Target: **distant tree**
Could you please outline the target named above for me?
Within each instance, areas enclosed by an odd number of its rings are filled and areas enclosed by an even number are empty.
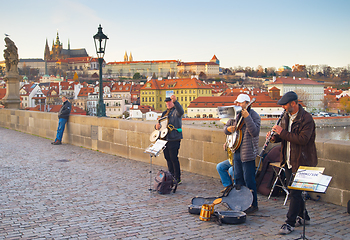
[[[333,96],[327,95],[324,96],[323,104],[323,108],[327,111],[331,110],[330,109],[330,106],[331,104],[336,102],[336,100]]]
[[[330,66],[326,65],[321,65],[320,68],[321,66],[322,73],[325,78],[328,78],[332,76],[333,74],[332,68]]]
[[[305,65],[295,64],[292,68],[293,76],[300,77],[306,77],[307,73],[306,67]]]
[[[137,74],[136,72],[133,76],[133,79],[140,79],[141,78],[141,74],[137,72]]]
[[[75,82],[79,82],[79,77],[77,73],[78,72],[75,72],[73,78],[74,83]]]
[[[268,69],[267,67],[265,71],[268,77],[269,76],[276,76],[276,72],[275,74],[276,70],[276,68],[274,67],[268,67]]]
[[[339,76],[342,81],[347,81],[349,86],[350,84],[350,73],[346,68],[342,68],[340,71]]]
[[[349,113],[350,111],[350,97],[343,97],[339,99],[340,106],[341,110],[343,110],[347,113]]]
[[[298,97],[298,99],[302,101],[307,107],[310,107],[311,99],[312,99],[312,95],[304,90],[302,89],[296,89],[295,92],[297,93]]]
[[[123,114],[125,117],[126,118],[130,116],[130,115],[128,111],[124,111],[126,112],[123,112]]]
[[[199,77],[201,79],[206,79],[207,77],[205,73],[204,72],[200,72]]]

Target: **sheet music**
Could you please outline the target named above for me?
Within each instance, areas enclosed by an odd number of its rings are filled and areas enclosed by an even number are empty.
[[[297,172],[293,181],[290,188],[292,189],[319,192],[321,193],[326,191],[329,184],[332,178],[332,177],[325,175],[322,174],[324,170],[324,168],[311,167],[300,167]]]
[[[155,142],[156,143],[150,145],[145,151],[145,152],[153,154],[155,156],[157,156],[160,151],[164,148],[167,142],[167,141],[159,139]]]

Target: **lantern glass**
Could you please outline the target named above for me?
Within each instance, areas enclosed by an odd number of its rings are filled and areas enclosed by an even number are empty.
[[[102,31],[101,23],[98,28],[98,33],[93,36],[95,45],[95,47],[98,58],[103,58],[105,53],[106,43],[108,38]]]

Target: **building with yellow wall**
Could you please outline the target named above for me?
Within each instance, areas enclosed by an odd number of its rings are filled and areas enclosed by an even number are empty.
[[[155,109],[160,111],[164,111],[166,109],[166,105],[164,101],[166,97],[167,93],[173,93],[177,98],[177,99],[182,106],[186,116],[187,114],[187,108],[192,101],[199,97],[206,96],[212,96],[212,88],[207,84],[200,80],[196,78],[169,79],[162,79],[152,79],[148,81],[141,87],[140,92],[140,105],[147,105],[151,106]]]

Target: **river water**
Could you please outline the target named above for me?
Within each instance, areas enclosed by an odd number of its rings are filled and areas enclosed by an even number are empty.
[[[330,127],[316,128],[316,138],[320,138],[334,140],[350,141],[350,126],[346,126],[348,127]],[[261,129],[261,133],[265,133],[270,130],[265,129]]]
[[[348,127],[330,127],[320,128],[316,128],[316,138],[320,138],[336,140],[341,140],[350,141],[350,126],[346,126]]]

